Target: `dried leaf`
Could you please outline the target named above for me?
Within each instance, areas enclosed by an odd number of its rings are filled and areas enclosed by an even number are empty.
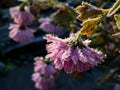
[[[76,19],[76,14],[73,8],[66,5],[64,5],[64,7],[63,5],[61,9],[60,9],[51,16],[53,20],[54,23],[59,23],[63,25],[61,26],[70,26],[70,24],[74,23],[74,22]]]
[[[102,19],[102,17],[97,17],[99,18],[89,19],[87,20],[82,23],[82,27],[83,26],[80,31],[82,35],[85,35],[90,36],[95,32],[98,27],[98,26]]]
[[[82,2],[82,5],[78,6],[76,9],[77,13],[80,14],[78,17],[79,20],[88,20],[86,19],[91,18],[92,19],[93,18],[100,17],[102,15],[107,13],[109,11],[106,9],[101,9],[96,7],[92,5],[87,3],[88,2]]]
[[[35,4],[39,4],[41,10],[42,9],[47,9],[53,7],[53,8],[57,8],[59,3],[55,0],[33,0],[31,1]]]
[[[34,15],[38,15],[40,13],[40,9],[41,9],[40,5],[36,3],[37,4],[32,4],[30,8],[31,13]]]

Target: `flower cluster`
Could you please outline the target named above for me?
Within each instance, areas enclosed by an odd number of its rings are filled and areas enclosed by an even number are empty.
[[[48,90],[48,89],[53,87],[54,85],[54,76],[53,75],[56,71],[53,65],[52,64],[48,64],[44,63],[49,61],[44,61],[46,60],[42,57],[35,57],[34,61],[35,60],[34,66],[35,64],[34,70],[34,74],[32,75],[32,79],[35,83],[35,87],[41,90]]]
[[[31,12],[33,11],[35,15],[35,12],[39,12],[42,8],[42,6],[46,8],[51,7],[53,6],[55,9],[54,4],[56,3],[56,8],[57,8],[55,13],[51,14],[51,17],[44,18],[40,18],[39,20],[40,24],[39,28],[45,32],[48,33],[52,33],[47,35],[44,38],[48,43],[46,47],[48,53],[45,58],[41,57],[35,57],[34,60],[35,60],[34,67],[34,72],[32,76],[32,79],[35,83],[35,87],[38,89],[43,90],[47,90],[51,88],[55,85],[54,82],[54,74],[56,73],[56,69],[60,70],[64,70],[67,73],[74,74],[87,71],[103,62],[106,56],[106,55],[97,49],[91,48],[89,45],[92,41],[85,38],[92,36],[93,37],[89,38],[93,40],[94,37],[102,36],[102,40],[103,39],[105,34],[110,40],[110,41],[114,41],[111,37],[112,35],[108,32],[104,30],[102,31],[103,27],[104,29],[104,20],[108,17],[112,16],[113,14],[117,25],[119,30],[120,28],[120,15],[118,14],[114,15],[117,12],[120,8],[120,0],[117,0],[115,4],[109,9],[104,9],[98,8],[88,3],[84,2],[75,9],[66,4],[58,2],[54,2],[56,0],[48,1],[46,0],[35,2],[35,0],[17,0],[24,2],[19,6],[18,6],[10,8],[10,14],[15,24],[11,24],[9,28],[11,30],[9,34],[9,37],[15,41],[21,43],[29,41],[33,39],[34,37],[34,30],[33,30],[27,26],[30,26],[35,19],[35,17]],[[64,29],[68,29],[70,28],[71,30],[70,34],[72,30],[76,30],[72,32],[74,32],[78,31],[79,32],[75,34],[71,34],[68,38],[63,39],[56,36],[51,35],[51,34],[55,34],[62,31]],[[108,43],[107,41],[108,48],[111,52],[117,47],[114,43]],[[94,34],[94,33],[101,24],[102,28],[100,28],[101,32],[96,34]],[[81,27],[80,29],[77,21],[76,20],[76,16],[78,20],[82,21]],[[120,84],[116,84],[115,89],[116,90],[120,88]],[[32,5],[32,10],[28,5]],[[39,6],[39,10],[34,11]],[[87,37],[82,37],[82,35],[87,35]],[[49,5],[45,5],[47,1],[48,4],[49,2]],[[55,67],[53,66],[52,62],[54,63]],[[105,44],[103,49],[106,48]],[[105,37],[105,40],[101,42],[103,42],[107,39]],[[107,54],[107,50],[103,50],[106,52]],[[78,13],[78,18],[77,16]],[[99,42],[100,38],[98,41]]]
[[[47,45],[47,49],[48,53],[47,57],[49,57],[52,61],[53,59],[54,65],[55,63],[55,68],[59,69],[60,70],[64,68],[64,71],[68,73],[77,72],[82,72],[86,71],[95,66],[99,63],[101,63],[105,57],[105,55],[101,52],[95,49],[91,48],[88,46],[90,42],[90,40],[86,40],[81,42],[81,45],[77,45],[80,43],[76,42],[73,42],[72,44],[71,40],[74,40],[74,36],[73,35],[69,38],[65,39],[61,39],[57,37],[55,37],[51,35],[47,35],[45,38],[48,42],[52,42],[51,43]]]
[[[33,33],[34,33],[33,30],[32,30],[29,28],[27,27],[32,24],[32,23],[35,18],[30,12],[30,8],[27,6],[18,6],[10,8],[10,14],[13,20],[16,24],[11,24],[9,28],[11,30],[9,34],[9,37],[15,41],[18,42],[22,43],[25,42],[32,40],[34,36]]]
[[[41,23],[40,27],[44,32],[49,33],[56,33],[60,32],[63,28],[62,26],[56,25],[55,27],[55,25],[51,23],[51,19],[49,18],[42,18],[38,21]]]

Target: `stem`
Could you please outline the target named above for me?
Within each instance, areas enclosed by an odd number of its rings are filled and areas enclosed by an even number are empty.
[[[27,4],[28,6],[28,1],[25,2],[20,5],[20,11],[24,11],[25,9],[24,8]]]
[[[107,14],[102,15],[99,19],[98,17],[97,23],[100,23],[101,22],[106,18]]]
[[[80,38],[81,40],[81,32],[80,30],[77,34],[77,36],[75,40],[75,41],[79,41]]]
[[[119,70],[117,67],[116,69],[112,69],[114,70],[108,74],[100,80],[99,81],[101,84],[106,82],[114,76]]]
[[[120,0],[117,0],[108,13],[107,17],[108,16],[109,17],[116,13],[120,8]]]
[[[103,17],[97,18],[99,20],[96,20],[96,23],[99,23],[106,18],[106,15],[101,16]],[[79,41],[79,38],[80,40],[82,33],[81,35],[81,31],[79,31],[77,36],[75,40],[75,41]]]

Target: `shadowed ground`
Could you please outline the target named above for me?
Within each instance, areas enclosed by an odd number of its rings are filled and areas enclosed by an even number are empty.
[[[101,85],[96,82],[97,79],[104,75],[107,72],[103,70],[102,70],[98,68],[97,69],[92,71],[92,72],[85,75],[84,78],[78,79],[71,78],[69,75],[65,74],[63,74],[58,77],[56,77],[56,86],[52,89],[50,90],[114,90],[112,89],[114,85],[111,80],[109,83],[104,83],[106,84]],[[31,79],[31,76],[33,72],[33,65],[31,64],[24,66],[16,69],[16,70],[11,71],[8,75],[4,77],[0,77],[0,90],[37,90],[34,88],[34,84]],[[96,72],[95,74],[93,73]],[[96,80],[95,79],[93,78],[96,78]]]

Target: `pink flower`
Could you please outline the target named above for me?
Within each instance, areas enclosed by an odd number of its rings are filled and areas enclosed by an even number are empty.
[[[41,22],[40,28],[45,32],[48,33],[57,33],[61,31],[62,31],[63,27],[61,26],[57,26],[59,25],[55,26],[55,25],[51,23],[51,19],[49,18],[42,18],[38,21]]]
[[[58,70],[64,69],[64,71],[68,73],[77,72],[83,72],[90,69],[91,68],[97,65],[97,64],[102,62],[105,57],[105,55],[101,52],[95,49],[88,47],[88,46],[90,42],[90,40],[86,40],[82,42],[81,46],[75,45],[73,43],[69,43],[74,39],[72,35],[70,38],[65,39],[61,39],[57,37],[55,37],[51,35],[47,35],[45,38],[48,42],[52,42],[51,43],[47,45],[47,49],[48,53],[47,57],[51,59],[54,63],[55,64],[55,68],[60,69]]]
[[[24,29],[20,29],[20,25],[15,24],[11,24],[9,28],[10,29],[12,30],[9,32],[9,37],[15,41],[18,42],[22,43],[25,42],[32,40],[34,37],[33,32],[34,34],[33,30],[27,27],[24,27]]]
[[[30,8],[26,6],[24,9],[25,10],[20,10],[20,8],[21,7],[18,6],[10,8],[10,14],[13,19],[15,23],[26,26],[31,25],[31,24],[33,21],[34,19],[35,21],[35,17],[30,13]]]
[[[116,84],[114,88],[114,90],[120,90],[120,84]]]
[[[41,23],[47,22],[51,22],[51,19],[47,17],[48,18],[40,18],[39,21]]]
[[[54,86],[54,79],[53,75],[56,71],[53,65],[54,64],[48,63],[50,64],[45,64],[48,62],[46,57],[45,59],[42,57],[35,57],[34,59],[35,61],[34,66],[35,64],[34,69],[34,74],[32,75],[32,79],[35,83],[35,87],[42,90],[47,90]]]
[[[56,71],[53,65],[54,64],[48,64],[48,66],[45,62],[45,59],[42,57],[35,57],[34,59],[35,61],[34,66],[35,64],[34,68],[34,72],[38,72],[42,75],[46,75],[44,76],[49,75],[53,75]]]
[[[54,86],[54,77],[53,76],[47,77],[43,77],[39,75],[41,74],[37,73],[35,73],[32,75],[32,79],[35,83],[35,87],[41,90],[48,90]]]

